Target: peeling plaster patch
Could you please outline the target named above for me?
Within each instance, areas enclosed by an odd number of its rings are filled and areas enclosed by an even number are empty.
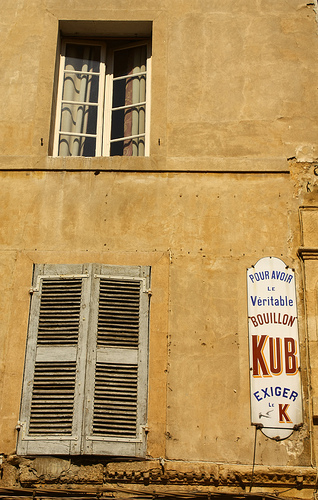
[[[14,72],[13,76],[10,77],[10,84],[11,84],[18,81],[20,72],[18,70]]]
[[[57,458],[53,457],[40,457],[42,458],[37,458],[32,462],[32,467],[36,472],[38,476],[49,476],[57,478],[63,473],[67,472],[70,468],[70,461]]]
[[[304,450],[304,447],[303,440],[298,439],[300,440],[295,441],[293,440],[287,440],[283,442],[284,446],[285,446],[288,456],[292,457],[296,459],[302,454]]]
[[[316,161],[316,150],[315,146],[309,143],[304,143],[299,145],[296,149],[295,155],[298,162],[311,162]]]

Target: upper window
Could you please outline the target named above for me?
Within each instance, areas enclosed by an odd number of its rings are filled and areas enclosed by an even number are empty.
[[[149,154],[150,77],[150,62],[151,50],[149,41],[144,41],[129,43],[125,42],[91,41],[70,39],[63,41],[61,51],[53,152],[53,156],[83,156],[87,157],[102,156],[144,156]]]
[[[35,265],[28,334],[17,452],[22,455],[61,454],[97,454],[123,456],[145,456],[146,444],[148,357],[148,327],[150,268],[146,267],[111,266],[86,264],[88,265]]]

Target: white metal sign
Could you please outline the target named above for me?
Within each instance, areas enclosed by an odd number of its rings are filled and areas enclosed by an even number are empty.
[[[251,416],[252,424],[258,425],[266,436],[275,439],[285,439],[302,423],[302,406],[301,385],[299,369],[300,362],[295,280],[295,273],[280,259],[273,257],[266,257],[259,260],[255,265],[247,270],[248,317],[249,329],[250,375],[251,399]]]

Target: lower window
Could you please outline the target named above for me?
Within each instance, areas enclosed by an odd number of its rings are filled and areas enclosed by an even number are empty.
[[[122,456],[144,456],[146,452],[146,438],[148,375],[148,331],[150,268],[145,267],[90,265],[36,265],[34,272],[23,388],[19,428],[17,453],[22,455],[49,454],[98,454]]]

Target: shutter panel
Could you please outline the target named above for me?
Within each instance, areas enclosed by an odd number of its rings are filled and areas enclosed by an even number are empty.
[[[80,442],[82,423],[83,394],[86,352],[87,328],[88,321],[84,316],[85,309],[89,307],[90,281],[87,267],[74,265],[68,266],[56,266],[42,265],[35,268],[30,314],[20,420],[21,427],[18,438],[17,454],[61,454],[80,453]]]
[[[149,306],[148,291],[150,280],[150,268],[142,267],[131,267],[101,266],[95,268],[92,287],[90,336],[88,352],[87,385],[87,404],[88,412],[85,426],[84,453],[124,456],[144,456],[146,452],[146,442],[144,428],[146,424],[147,383],[148,375],[148,312]]]
[[[139,336],[139,314],[140,292],[140,281],[122,280],[111,279],[102,277],[100,280],[99,305],[98,322],[98,337],[97,341],[99,346],[112,347],[126,347],[137,348]]]
[[[29,431],[29,435],[37,435],[72,434],[72,427],[74,407],[75,384],[76,372],[76,362],[66,361],[68,362],[49,361],[51,362],[36,362],[35,366],[30,414]]]
[[[93,435],[116,437],[130,437],[134,438],[136,434],[137,410],[137,394],[138,372],[138,366],[134,364],[96,363],[94,399],[93,430]]]

